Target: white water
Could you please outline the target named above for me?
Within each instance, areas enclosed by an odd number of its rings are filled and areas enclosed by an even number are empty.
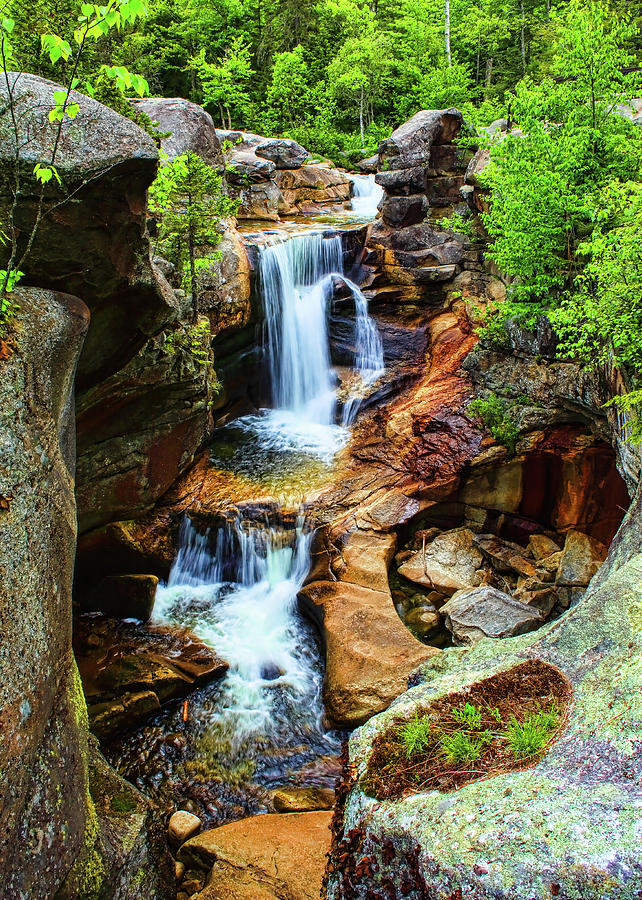
[[[253,526],[234,521],[212,533],[199,534],[186,518],[181,528],[178,553],[166,585],[158,588],[154,610],[155,623],[187,626],[231,665],[221,685],[217,704],[200,714],[208,719],[199,723],[224,735],[230,745],[238,747],[248,740],[279,739],[281,733],[298,734],[335,745],[333,739],[325,735],[322,725],[321,676],[316,649],[303,629],[295,600],[309,568],[311,535],[301,526],[288,530]]]
[[[377,215],[378,205],[383,196],[383,188],[376,183],[374,174],[347,174],[353,184],[353,196],[351,204],[353,211],[357,213],[361,217],[373,218]]]
[[[325,238],[322,233],[306,233],[265,246],[260,252],[260,273],[266,325],[266,350],[269,368],[273,408],[260,416],[248,416],[235,422],[235,427],[258,433],[263,448],[285,452],[296,451],[313,454],[329,461],[348,438],[347,426],[353,421],[360,404],[351,398],[343,415],[341,427],[336,424],[336,378],[331,367],[328,326],[328,308],[333,288],[333,277],[341,277],[353,294],[355,302],[355,366],[363,387],[371,384],[383,372],[383,350],[376,327],[369,315],[367,298],[344,274],[342,242],[340,236]]]

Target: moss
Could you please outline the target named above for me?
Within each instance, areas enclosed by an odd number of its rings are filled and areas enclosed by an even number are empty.
[[[123,793],[110,797],[110,804],[112,811],[120,813],[130,813],[138,809],[138,805],[132,796],[124,792]]]

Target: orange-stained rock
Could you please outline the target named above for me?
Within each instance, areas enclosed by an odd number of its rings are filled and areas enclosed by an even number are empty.
[[[424,661],[439,652],[415,639],[400,620],[388,591],[375,591],[358,585],[339,582],[315,582],[304,587],[299,595],[303,606],[319,623],[326,648],[326,668],[324,688],[326,711],[335,725],[351,728],[363,723],[372,715],[384,709],[406,688],[408,677]]]
[[[210,871],[206,888],[196,896],[202,900],[314,900],[320,898],[326,857],[330,847],[331,834],[329,829],[332,814],[329,810],[299,813],[262,815],[240,820],[224,826],[206,831],[186,842],[179,851],[178,857],[187,867]]]

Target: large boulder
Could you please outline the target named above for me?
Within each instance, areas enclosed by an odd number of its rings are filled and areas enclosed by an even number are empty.
[[[476,571],[481,567],[483,555],[475,545],[473,532],[468,529],[458,529],[437,536],[432,542],[417,552],[399,567],[399,574],[422,586],[446,595],[451,595],[457,591],[464,590],[473,586]]]
[[[463,114],[457,109],[452,108],[445,110],[422,110],[394,131],[390,137],[380,142],[378,149],[379,169],[407,169],[416,166],[432,165],[434,169],[443,168],[445,151],[433,151],[433,147],[448,148],[447,154],[454,157],[455,151],[452,141],[459,131],[463,122]]]
[[[72,600],[71,587],[75,546],[73,375],[90,316],[85,305],[73,296],[36,289],[18,289],[15,298],[19,305],[19,318],[12,336],[13,353],[0,362],[0,618],[3,627],[0,654],[0,749],[2,829],[0,835],[0,896],[46,900],[54,896],[67,900],[90,896],[118,898],[167,898],[170,887],[148,831],[150,807],[141,795],[109,769],[89,739],[85,702],[71,647]],[[144,884],[134,884],[140,867],[149,872]],[[117,813],[110,803],[117,794],[121,801]]]
[[[279,170],[290,169],[296,169],[303,165],[310,156],[309,152],[294,140],[284,139],[270,138],[258,144],[254,150],[257,156],[273,161]]]
[[[326,203],[342,203],[349,200],[352,189],[351,182],[344,173],[336,169],[323,165],[307,164],[295,170],[291,169],[276,172],[275,180],[281,192],[283,205],[282,214],[292,214],[318,211]]]
[[[562,586],[587,586],[602,564],[607,554],[607,548],[600,542],[590,536],[578,531],[571,530],[567,534],[556,577],[556,584]]]
[[[474,589],[459,592],[446,603],[439,612],[446,617],[446,625],[452,634],[455,644],[462,645],[473,644],[485,637],[498,639],[510,637],[534,630],[542,624],[544,618],[537,608],[528,605],[495,588],[485,585]]]
[[[263,815],[245,819],[201,833],[183,844],[177,858],[190,869],[207,873],[207,887],[195,896],[205,900],[318,900],[321,893],[326,854],[330,846],[330,822],[332,813],[326,811]]]
[[[642,496],[640,492],[612,546],[607,562],[593,580],[584,598],[563,616],[534,633],[501,642],[482,640],[471,648],[447,650],[423,667],[420,681],[385,712],[354,733],[350,742],[350,790],[339,834],[328,894],[329,900],[363,900],[377,892],[382,884],[392,884],[391,897],[478,897],[487,900],[520,900],[538,897],[582,898],[586,900],[636,900],[642,887],[642,861],[640,855],[639,773],[642,765],[642,749],[639,739],[642,720],[640,655],[642,651]],[[361,790],[359,780],[370,757],[373,739],[400,716],[404,718],[450,692],[463,690],[497,673],[505,673],[528,659],[556,666],[573,687],[573,699],[562,732],[545,754],[530,767],[467,783],[456,791],[419,791],[396,801],[376,801]]]
[[[146,193],[157,172],[158,150],[150,136],[128,119],[85,95],[72,92],[70,100],[79,105],[78,115],[62,124],[55,163],[62,185],[52,178],[44,190],[43,214],[30,252],[23,265],[26,282],[48,288],[62,287],[83,300],[91,311],[91,324],[79,363],[77,383],[81,390],[112,374],[137,352],[147,339],[176,317],[177,303],[163,276],[151,265],[146,225]],[[7,78],[13,94],[18,136],[11,126],[11,117],[4,115],[0,129],[0,220],[7,222],[12,201],[16,136],[20,146],[21,190],[13,221],[22,234],[20,247],[24,247],[36,217],[42,188],[33,175],[34,165],[49,161],[57,127],[47,117],[54,104],[53,92],[61,87],[36,75],[10,73]],[[2,102],[9,101],[4,78],[0,87]]]
[[[388,589],[374,590],[358,583],[318,581],[305,586],[299,595],[305,610],[318,622],[326,650],[326,669],[324,687],[324,697],[326,710],[333,723],[340,727],[352,728],[388,706],[406,687],[408,678],[420,663],[439,651],[423,644],[412,635],[400,620]],[[362,569],[355,576],[363,580]]]
[[[167,134],[161,141],[161,148],[170,161],[190,151],[201,157],[204,161],[213,166],[219,166],[222,162],[221,146],[212,117],[200,106],[182,98],[144,98],[130,101],[137,110],[149,116],[153,122],[157,123],[159,132]]]

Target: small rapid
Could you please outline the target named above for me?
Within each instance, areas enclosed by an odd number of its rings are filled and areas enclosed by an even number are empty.
[[[348,175],[353,184],[353,195],[351,205],[354,212],[361,217],[366,218],[374,218],[377,213],[379,204],[383,196],[383,188],[375,182],[375,174],[353,174]]]
[[[187,627],[231,665],[219,688],[219,703],[201,719],[201,724],[218,731],[230,746],[240,744],[252,736],[278,741],[284,731],[299,733],[299,737],[323,741],[321,686],[321,673],[315,647],[311,644],[297,607],[297,594],[309,569],[311,535],[300,521],[295,528],[287,529],[244,523],[236,519],[215,530],[200,534],[186,518],[180,530],[178,553],[166,586],[159,586],[154,610],[154,624]]]

